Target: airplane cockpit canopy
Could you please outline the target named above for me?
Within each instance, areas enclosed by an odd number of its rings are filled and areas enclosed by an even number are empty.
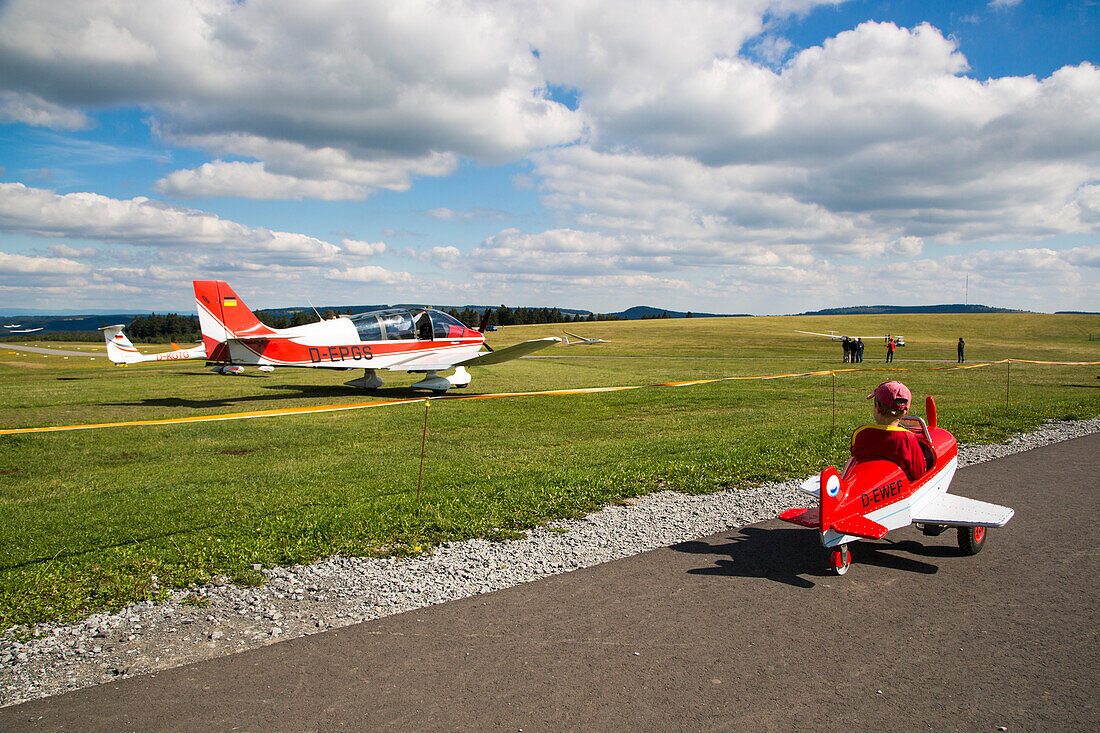
[[[355,326],[362,341],[379,341],[412,339],[425,340],[441,339],[462,337],[469,328],[453,317],[438,310],[422,308],[405,309],[389,308],[354,315],[349,317]]]

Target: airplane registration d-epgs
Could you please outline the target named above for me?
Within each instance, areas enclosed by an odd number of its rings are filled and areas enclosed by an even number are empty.
[[[426,376],[411,387],[443,394],[450,388],[467,386],[471,379],[466,366],[493,364],[513,359],[559,342],[559,338],[551,337],[523,342],[507,348],[483,353],[484,333],[469,327],[444,312],[428,308],[388,308],[282,329],[274,329],[262,324],[225,281],[193,281],[196,303],[206,355],[209,360],[235,365],[299,367],[337,369],[364,369],[364,376],[346,383],[351,386],[373,389],[382,386],[379,370],[421,372]],[[453,368],[455,373],[443,377],[437,373]]]

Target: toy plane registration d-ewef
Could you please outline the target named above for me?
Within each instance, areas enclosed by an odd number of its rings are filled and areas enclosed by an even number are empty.
[[[916,432],[929,467],[925,474],[910,482],[899,466],[887,460],[849,461],[841,473],[831,466],[802,484],[801,490],[819,499],[819,507],[788,509],[779,515],[782,520],[821,531],[821,542],[829,552],[829,567],[839,576],[847,572],[851,559],[848,544],[859,539],[881,539],[891,530],[914,524],[927,536],[937,536],[950,527],[956,528],[958,544],[963,554],[974,555],[984,546],[987,527],[1003,527],[1015,514],[1011,508],[946,493],[958,467],[957,444],[952,434],[938,426],[934,399],[930,395],[926,400],[927,421],[917,416],[902,416],[902,426]]]
[[[383,385],[378,370],[424,373],[425,377],[411,387],[442,394],[452,387],[466,387],[472,379],[465,367],[505,362],[559,342],[556,336],[532,340],[494,351],[485,344],[483,330],[472,329],[446,313],[428,308],[388,308],[281,329],[264,326],[225,281],[193,281],[203,344],[193,349],[181,350],[176,359],[201,358],[221,364],[223,370],[232,373],[245,365],[267,370],[276,367],[297,367],[345,370],[364,369],[364,376],[346,383],[350,386],[375,389]],[[449,369],[456,370],[449,377],[438,374]]]

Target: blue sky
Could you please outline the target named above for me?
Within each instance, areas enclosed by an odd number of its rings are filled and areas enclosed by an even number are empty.
[[[962,302],[968,277],[970,302],[1035,310],[1100,310],[1100,7],[1094,2],[893,2],[580,0],[479,2],[251,1],[88,0],[65,4],[0,1],[0,307],[49,310],[193,310],[190,279],[226,279],[251,306],[399,302],[549,305],[607,311],[643,304],[693,311],[783,313],[846,305]]]

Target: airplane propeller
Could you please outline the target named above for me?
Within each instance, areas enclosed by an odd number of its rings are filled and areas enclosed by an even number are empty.
[[[486,310],[478,330],[480,333],[484,334],[487,330],[492,312],[492,307]],[[494,349],[486,343],[483,343],[484,347],[490,352],[494,352]]]

